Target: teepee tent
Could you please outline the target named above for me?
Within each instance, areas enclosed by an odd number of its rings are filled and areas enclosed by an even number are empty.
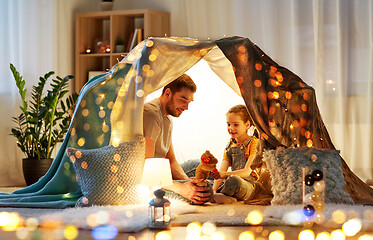
[[[39,207],[62,208],[78,205],[97,204],[124,204],[136,202],[136,186],[140,181],[144,160],[144,140],[142,134],[143,120],[143,107],[147,95],[161,88],[185,72],[202,59],[206,61],[213,71],[230,87],[243,98],[255,125],[260,133],[259,152],[266,148],[287,147],[313,147],[321,149],[335,149],[319,113],[314,90],[293,73],[275,62],[247,38],[233,37],[214,41],[201,41],[185,38],[150,38],[141,43],[107,73],[91,79],[81,90],[70,128],[60,149],[48,173],[35,184],[10,194],[0,194],[0,206]],[[352,172],[341,157],[341,163],[346,184],[345,190],[356,203],[373,203],[373,190],[363,182]],[[259,154],[253,163],[259,167],[262,163],[262,156]],[[258,195],[258,198],[268,198],[270,194]]]

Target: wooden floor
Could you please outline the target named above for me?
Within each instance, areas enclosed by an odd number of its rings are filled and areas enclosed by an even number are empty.
[[[269,235],[276,230],[283,232],[286,240],[295,240],[299,239],[299,233],[306,229],[301,227],[283,226],[229,226],[225,227],[217,227],[214,231],[210,229],[210,232],[200,233],[199,236],[195,236],[188,235],[187,227],[173,227],[164,231],[159,231],[147,229],[137,233],[120,233],[114,238],[109,239],[126,240],[200,240],[249,240],[253,238],[243,238],[243,232],[250,232],[255,235],[255,240],[281,240],[281,238],[270,238]],[[79,230],[77,238],[68,238],[64,237],[63,229],[53,229],[39,228],[30,232],[17,230],[15,231],[8,231],[0,230],[0,240],[17,240],[21,239],[28,240],[51,240],[74,239],[81,240],[96,239],[108,239],[106,238],[92,237],[92,231]],[[353,237],[346,237],[346,240],[373,240],[373,232],[361,231]],[[317,235],[322,232],[330,233],[337,229],[323,228],[316,225],[310,229]],[[0,192],[12,192],[18,188],[0,188]],[[343,240],[343,238],[332,238],[318,238],[315,240]],[[311,238],[303,238],[300,240],[307,240]],[[367,237],[363,238],[362,235],[370,235]],[[24,233],[27,232],[27,237]]]

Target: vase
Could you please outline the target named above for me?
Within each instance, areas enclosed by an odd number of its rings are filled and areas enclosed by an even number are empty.
[[[31,185],[36,182],[43,176],[46,174],[50,167],[53,161],[53,158],[45,159],[24,158],[23,160],[22,158],[23,168],[23,173],[27,186]]]

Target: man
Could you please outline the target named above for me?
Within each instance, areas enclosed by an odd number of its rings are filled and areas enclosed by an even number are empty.
[[[193,96],[196,91],[196,86],[192,79],[187,75],[183,74],[163,88],[162,95],[158,98],[145,104],[144,109],[144,127],[143,125],[145,141],[145,158],[167,158],[170,162],[172,177],[174,178],[173,185],[165,187],[165,189],[172,191],[197,204],[200,204],[210,199],[210,193],[205,191],[209,191],[209,187],[200,187],[195,184],[203,180],[179,181],[174,180],[188,180],[189,179],[180,165],[177,161],[175,156],[171,138],[172,132],[172,120],[170,116],[179,117],[183,111],[188,110],[189,103],[193,100]]]

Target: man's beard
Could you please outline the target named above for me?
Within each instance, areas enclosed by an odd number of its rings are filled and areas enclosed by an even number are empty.
[[[179,117],[181,113],[180,114],[174,106],[174,103],[173,96],[170,101],[166,104],[165,109],[166,107],[167,114],[168,114],[174,117]]]

